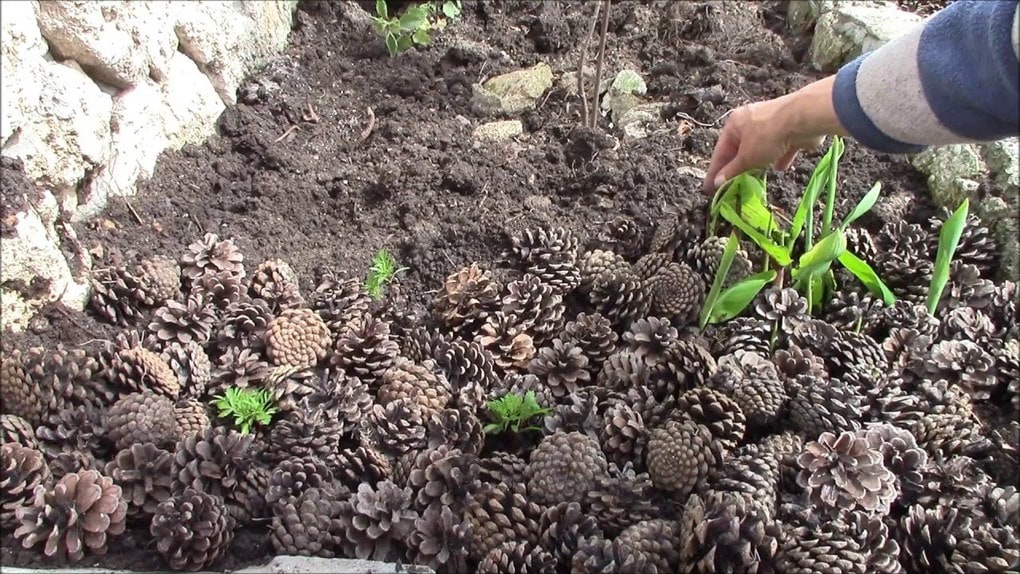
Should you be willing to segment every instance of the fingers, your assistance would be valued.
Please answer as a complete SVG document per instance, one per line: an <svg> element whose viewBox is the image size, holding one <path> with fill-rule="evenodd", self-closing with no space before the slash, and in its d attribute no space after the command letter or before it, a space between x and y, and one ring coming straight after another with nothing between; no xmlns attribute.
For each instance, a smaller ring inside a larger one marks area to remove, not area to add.
<svg viewBox="0 0 1020 574"><path fill-rule="evenodd" d="M778 171L785 171L789 169L796 158L798 154L799 150L793 149L788 152L776 160L773 165L773 168Z"/></svg>
<svg viewBox="0 0 1020 574"><path fill-rule="evenodd" d="M714 149L704 183L704 193L711 195L719 185L715 182L719 179L720 172L738 155L740 143L739 136L736 135L736 131L728 123L724 128Z"/></svg>

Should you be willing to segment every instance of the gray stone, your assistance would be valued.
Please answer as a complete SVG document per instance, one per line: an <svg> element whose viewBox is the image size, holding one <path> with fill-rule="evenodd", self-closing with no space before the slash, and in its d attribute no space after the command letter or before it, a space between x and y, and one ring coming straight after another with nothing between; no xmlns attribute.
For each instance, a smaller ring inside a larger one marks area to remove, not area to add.
<svg viewBox="0 0 1020 574"><path fill-rule="evenodd" d="M535 107L538 101L553 84L553 76L551 68L546 63L540 63L532 67L493 77L481 84L475 84L473 88L472 107L475 112L484 115L515 114Z"/></svg>
<svg viewBox="0 0 1020 574"><path fill-rule="evenodd" d="M490 122L479 126L475 129L473 134L475 138L484 141L505 141L517 137L523 133L523 123L519 120L507 120L503 121Z"/></svg>
<svg viewBox="0 0 1020 574"><path fill-rule="evenodd" d="M955 209L964 198L972 196L987 172L985 164L981 157L978 146L969 144L932 147L914 156L911 161L914 167L926 176L929 190L935 202L939 205Z"/></svg>
<svg viewBox="0 0 1020 574"><path fill-rule="evenodd" d="M855 5L877 7L883 7L894 2L879 0L794 0L787 3L787 25L799 31L802 31L814 25L821 16L832 10L837 6L844 6Z"/></svg>
<svg viewBox="0 0 1020 574"><path fill-rule="evenodd" d="M891 4L879 7L853 4L846 5L840 4L818 18L809 53L812 64L819 70L833 71L862 54L874 50L890 40L906 33L924 21L921 17L902 10Z"/></svg>
<svg viewBox="0 0 1020 574"><path fill-rule="evenodd" d="M647 92L647 86L642 77L635 70L625 69L619 72L611 84L601 103L602 111L610 114L614 121L620 122L630 109L641 104L643 95Z"/></svg>
<svg viewBox="0 0 1020 574"><path fill-rule="evenodd" d="M624 141L629 141L646 137L655 126L663 124L662 111L666 104L662 103L646 103L633 106L626 111L617 123L617 127L622 131Z"/></svg>

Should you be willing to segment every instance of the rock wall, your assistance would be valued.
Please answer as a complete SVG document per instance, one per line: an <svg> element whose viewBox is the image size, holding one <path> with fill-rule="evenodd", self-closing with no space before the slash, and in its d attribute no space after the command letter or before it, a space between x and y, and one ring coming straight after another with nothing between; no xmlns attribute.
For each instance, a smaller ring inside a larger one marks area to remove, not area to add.
<svg viewBox="0 0 1020 574"><path fill-rule="evenodd" d="M87 253L79 253L68 262L60 247L75 253L73 231L67 223L95 217L112 197L134 195L137 183L151 176L159 153L203 141L215 131L215 122L227 105L235 103L235 93L244 77L287 46L297 0L182 1L154 2L48 0L44 1L0 0L0 67L0 139L3 157L20 160L28 177L39 185L39 192L24 200L29 206L3 223L14 234L5 234L0 244L0 329L23 329L37 308L55 300L81 310L89 294L84 273L90 265Z"/></svg>

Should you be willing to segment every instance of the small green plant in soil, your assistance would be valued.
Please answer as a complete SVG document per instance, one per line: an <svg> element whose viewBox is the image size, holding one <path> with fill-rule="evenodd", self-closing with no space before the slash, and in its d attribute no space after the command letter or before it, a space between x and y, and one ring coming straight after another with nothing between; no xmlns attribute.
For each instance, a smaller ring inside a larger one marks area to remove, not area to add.
<svg viewBox="0 0 1020 574"><path fill-rule="evenodd" d="M969 200L965 198L955 212L943 223L940 233L937 253L926 303L926 307L930 315L934 316L945 287L948 282L952 260L965 227L969 208Z"/></svg>
<svg viewBox="0 0 1020 574"><path fill-rule="evenodd" d="M515 433L530 430L541 431L539 427L531 426L521 427L533 417L548 414L550 410L539 405L536 399L534 391L528 391L523 397L516 393L508 393L498 399L487 402L487 406L495 422L485 425L484 430L486 434L500 433L509 430Z"/></svg>
<svg viewBox="0 0 1020 574"><path fill-rule="evenodd" d="M213 404L218 410L218 416L222 418L233 418L235 426L244 434L249 434L255 425L265 426L271 424L272 416L279 411L273 404L269 392L265 390L243 389L233 387L227 389L223 394L215 396Z"/></svg>
<svg viewBox="0 0 1020 574"><path fill-rule="evenodd" d="M383 287L394 279L397 274L407 269L404 267L399 267L396 261L387 249L380 249L373 258L371 267L370 267L366 278L365 285L366 292L375 300L380 300L383 295Z"/></svg>
<svg viewBox="0 0 1020 574"><path fill-rule="evenodd" d="M377 31L383 37L391 58L403 53L415 45L426 46L431 42L431 32L445 27L448 20L459 18L462 9L460 0L448 0L441 2L428 2L410 5L398 16L389 14L389 8L386 0L376 0L376 15L372 17Z"/></svg>
<svg viewBox="0 0 1020 574"><path fill-rule="evenodd" d="M781 222L767 201L766 179L750 172L743 173L723 185L713 197L710 208L709 232L713 233L721 218L745 235L767 254L769 269L735 284L725 291L707 299L701 318L703 323L723 321L740 313L766 284L775 282L780 288L788 275L793 286L807 298L810 313L819 310L832 296L836 288L833 264L838 263L848 270L870 291L891 306L896 298L873 269L863 260L847 249L846 229L872 208L880 196L881 185L877 182L838 226L833 222L838 164L844 150L842 139L834 136L831 146L814 170L793 217L787 222ZM814 220L814 208L825 190L823 219L819 227ZM729 269L720 265L715 282L722 284ZM770 269L775 271L774 276L767 273Z"/></svg>

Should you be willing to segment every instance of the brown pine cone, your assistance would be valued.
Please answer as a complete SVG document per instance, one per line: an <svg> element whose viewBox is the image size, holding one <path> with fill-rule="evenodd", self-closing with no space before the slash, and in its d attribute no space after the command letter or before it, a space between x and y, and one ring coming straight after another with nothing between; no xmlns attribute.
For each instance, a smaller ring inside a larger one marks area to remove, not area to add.
<svg viewBox="0 0 1020 574"><path fill-rule="evenodd" d="M304 299L300 291L298 278L296 274L288 263L279 259L271 259L261 262L252 275L249 285L248 292L254 298L264 299L273 311L281 311L303 307Z"/></svg>
<svg viewBox="0 0 1020 574"><path fill-rule="evenodd" d="M685 259L693 270L699 274L707 285L711 285L721 262L727 240L727 236L713 236L705 239L700 243L692 247L690 251L686 254ZM753 266L747 252L742 248L738 248L724 283L724 289L751 275Z"/></svg>
<svg viewBox="0 0 1020 574"><path fill-rule="evenodd" d="M544 283L552 287L556 293L567 294L577 287L582 279L577 264L578 240L571 231L562 228L538 229L526 229L522 234L511 237L512 247L502 254L502 258L511 264L537 277Z"/></svg>
<svg viewBox="0 0 1020 574"><path fill-rule="evenodd" d="M293 308L284 310L268 324L265 339L267 356L274 365L284 365L303 368L312 368L326 356L332 341L331 333L323 320L312 310L305 308Z"/></svg>
<svg viewBox="0 0 1020 574"><path fill-rule="evenodd" d="M197 399L191 398L178 401L174 406L174 423L175 421L174 433L178 440L194 434L200 433L211 426L211 422L208 413L204 404Z"/></svg>
<svg viewBox="0 0 1020 574"><path fill-rule="evenodd" d="M285 416L274 421L269 429L268 438L269 445L263 456L267 462L274 465L292 457L305 457L312 456L326 460L337 448L343 434L344 426L324 410L308 406L307 403L303 403L297 408L287 412Z"/></svg>
<svg viewBox="0 0 1020 574"><path fill-rule="evenodd" d="M154 311L152 320L147 327L156 345L163 347L173 342L184 344L195 341L203 345L209 341L216 318L216 312L211 300L201 293L191 293L184 303L173 300L166 301L164 305Z"/></svg>
<svg viewBox="0 0 1020 574"><path fill-rule="evenodd" d="M651 307L651 299L643 283L636 275L629 271L609 275L605 274L600 276L594 281L590 295L590 300L596 312L604 316L615 325L625 325L636 319L647 316Z"/></svg>
<svg viewBox="0 0 1020 574"><path fill-rule="evenodd" d="M36 394L48 400L47 407L50 413L63 408L71 408L79 406L101 407L112 403L116 394L100 374L103 368L95 357L81 349L65 349L59 342L55 350L50 351L39 348L30 348L23 356L23 365L29 381L34 385Z"/></svg>
<svg viewBox="0 0 1020 574"><path fill-rule="evenodd" d="M313 487L305 490L297 496L287 500L281 500L276 507L270 532L270 541L275 551L282 555L316 556L326 558L333 558L341 552L341 545L339 523L344 504L343 500L337 497L336 493L328 488Z"/></svg>
<svg viewBox="0 0 1020 574"><path fill-rule="evenodd" d="M565 344L580 347L589 361L587 366L594 377L601 368L603 363L615 352L619 337L613 329L609 320L598 313L579 313L574 319L566 324L560 338Z"/></svg>
<svg viewBox="0 0 1020 574"><path fill-rule="evenodd" d="M551 505L561 502L580 502L594 485L597 478L608 476L608 463L597 442L590 437L578 432L557 432L544 437L531 455L526 473L529 493L532 499L540 504Z"/></svg>
<svg viewBox="0 0 1020 574"><path fill-rule="evenodd" d="M362 482L372 484L391 478L393 471L393 464L390 457L369 444L361 444L357 446L340 449L325 461L336 478L348 489L356 490Z"/></svg>
<svg viewBox="0 0 1020 574"><path fill-rule="evenodd" d="M11 442L17 443L25 447L34 449L38 449L38 444L33 427L28 421L21 417L13 414L2 414L0 417L0 444Z"/></svg>
<svg viewBox="0 0 1020 574"><path fill-rule="evenodd" d="M152 443L159 447L171 445L176 441L176 421L173 401L164 396L150 391L126 395L107 409L103 422L107 438L113 442L118 450L126 449L135 444Z"/></svg>
<svg viewBox="0 0 1020 574"><path fill-rule="evenodd" d="M294 457L283 460L272 470L266 495L266 503L272 507L275 514L282 505L291 504L297 504L298 499L306 490L314 488L331 488L335 490L333 473L323 461L313 456L306 457Z"/></svg>
<svg viewBox="0 0 1020 574"><path fill-rule="evenodd" d="M558 339L554 339L550 346L540 349L528 366L529 372L543 379L556 397L561 397L575 392L579 387L589 383L591 375L587 369L588 358L580 347L567 345Z"/></svg>
<svg viewBox="0 0 1020 574"><path fill-rule="evenodd" d="M464 407L443 409L432 413L427 422L427 439L429 448L436 448L441 445L447 445L452 448L456 448L468 454L478 455L483 447L485 436L482 423L474 409Z"/></svg>
<svg viewBox="0 0 1020 574"><path fill-rule="evenodd" d="M180 385L177 377L169 366L160 355L141 347L134 347L118 351L108 367L106 375L111 384L124 393L141 392L149 390L156 392L174 400L179 397Z"/></svg>
<svg viewBox="0 0 1020 574"><path fill-rule="evenodd" d="M375 402L374 397L367 384L357 378L348 376L341 370L335 370L318 377L311 393L304 398L308 405L332 414L335 421L343 425L343 434L348 433L359 427L361 423L370 413Z"/></svg>
<svg viewBox="0 0 1020 574"><path fill-rule="evenodd" d="M732 398L746 418L749 425L760 427L774 422L788 400L785 387L773 362L763 355L746 353L738 357L731 355L720 360L720 369L733 368L738 375L736 385L732 392Z"/></svg>
<svg viewBox="0 0 1020 574"><path fill-rule="evenodd" d="M13 533L26 550L43 542L45 556L76 563L83 559L86 550L96 555L106 554L108 538L124 532L127 504L122 495L121 488L95 470L67 474L49 487L36 488L31 505L19 508L15 513L20 525Z"/></svg>
<svg viewBox="0 0 1020 574"><path fill-rule="evenodd" d="M706 284L699 274L686 265L675 263L670 263L657 271L645 281L644 289L651 301L650 312L661 317L670 317L683 324L693 321L700 311L706 292Z"/></svg>
<svg viewBox="0 0 1020 574"><path fill-rule="evenodd" d="M524 542L537 544L540 531L539 522L543 509L528 496L528 489L523 483L501 484L491 484L483 483L471 496L464 510L464 520L468 527L468 555L472 560L481 561L489 552L507 542Z"/></svg>
<svg viewBox="0 0 1020 574"><path fill-rule="evenodd" d="M23 365L23 355L18 349L4 354L0 363L0 396L2 396L4 411L23 418L33 425L39 424L48 413L48 406L52 390L45 388L37 389L31 382Z"/></svg>
<svg viewBox="0 0 1020 574"><path fill-rule="evenodd" d="M410 488L400 488L391 481L384 480L374 484L361 483L340 510L338 536L345 555L361 559L393 561L404 554L404 543L413 530L418 514L412 507L412 492Z"/></svg>
<svg viewBox="0 0 1020 574"><path fill-rule="evenodd" d="M84 406L73 409L65 409L52 415L36 428L36 436L40 449L46 457L53 475L58 479L69 472L94 469L99 470L96 457L104 457L107 453L106 444L102 439L102 419L100 411L90 406Z"/></svg>
<svg viewBox="0 0 1020 574"><path fill-rule="evenodd" d="M907 428L916 437L918 445L922 446L931 457L946 457L957 455L976 457L991 449L992 443L980 432L980 424L972 418L957 414L930 414L908 424Z"/></svg>
<svg viewBox="0 0 1020 574"><path fill-rule="evenodd" d="M318 313L334 336L343 332L351 321L368 312L371 300L365 291L362 282L356 278L342 278L327 270L320 278L314 290L309 296L309 307Z"/></svg>
<svg viewBox="0 0 1020 574"><path fill-rule="evenodd" d="M186 345L175 343L170 344L163 350L161 357L170 367L177 377L180 388L180 396L197 398L204 396L211 378L212 366L208 355L199 343L192 341Z"/></svg>
<svg viewBox="0 0 1020 574"><path fill-rule="evenodd" d="M868 551L846 530L822 521L819 526L807 526L784 524L780 530L779 543L775 555L775 562L778 572L817 572L827 574L869 574L874 571L866 569L868 564Z"/></svg>
<svg viewBox="0 0 1020 574"><path fill-rule="evenodd" d="M593 536L583 540L571 561L571 572L575 574L641 574L649 571L647 559L643 552L637 551L630 547L622 545L615 540L609 540L602 536Z"/></svg>
<svg viewBox="0 0 1020 574"><path fill-rule="evenodd" d="M553 554L541 547L525 542L512 541L506 542L487 553L479 562L476 570L477 574L523 574L527 573L546 574L555 574L557 561Z"/></svg>
<svg viewBox="0 0 1020 574"><path fill-rule="evenodd" d="M451 389L448 381L424 366L415 363L399 356L393 365L382 374L380 387L377 392L377 402L384 406L391 401L400 398L407 398L418 402L429 413L442 410L446 407L451 397Z"/></svg>
<svg viewBox="0 0 1020 574"><path fill-rule="evenodd" d="M795 380L802 375L809 375L813 377L823 379L828 377L824 361L809 350L792 344L786 349L778 349L772 357L782 378L787 381Z"/></svg>
<svg viewBox="0 0 1020 574"><path fill-rule="evenodd" d="M134 270L132 274L137 278L138 288L144 293L149 305L162 305L166 300L176 299L181 291L181 266L172 258L161 255L153 255L142 260Z"/></svg>
<svg viewBox="0 0 1020 574"><path fill-rule="evenodd" d="M631 350L651 368L656 370L664 367L669 358L669 350L678 340L678 332L668 319L657 317L649 317L633 321L623 335L623 339Z"/></svg>
<svg viewBox="0 0 1020 574"><path fill-rule="evenodd" d="M816 441L808 442L796 460L802 469L797 480L800 486L806 488L815 509L834 515L846 509L856 506L873 513L887 513L893 501L898 494L895 487L895 477L884 464L884 458L880 450L872 449L867 438L851 432L836 434L827 432L820 435Z"/></svg>
<svg viewBox="0 0 1020 574"><path fill-rule="evenodd" d="M228 271L220 271L215 273L207 272L192 281L191 294L202 296L214 309L218 314L226 309L231 305L243 301L250 300L246 287L241 278Z"/></svg>
<svg viewBox="0 0 1020 574"><path fill-rule="evenodd" d="M53 479L48 464L40 451L14 443L4 443L0 448L0 508L0 525L7 531L13 529L18 522L16 515L18 509L32 504L36 487L41 485L48 488Z"/></svg>
<svg viewBox="0 0 1020 574"><path fill-rule="evenodd" d="M569 568L573 556L582 540L592 536L599 535L601 531L595 519L584 512L582 505L576 502L562 502L545 508L540 521L540 535L539 540L541 547L550 553L561 568Z"/></svg>
<svg viewBox="0 0 1020 574"><path fill-rule="evenodd" d="M422 449L426 443L426 420L420 403L415 400L401 398L390 401L385 405L375 404L371 413L368 418L368 426L383 450L399 455L404 454L410 451Z"/></svg>
<svg viewBox="0 0 1020 574"><path fill-rule="evenodd" d="M155 512L158 504L170 498L172 483L171 473L173 458L171 453L151 443L136 443L118 452L111 462L106 463L105 472L121 490L128 504L127 511L128 516L144 515L150 518Z"/></svg>
<svg viewBox="0 0 1020 574"><path fill-rule="evenodd" d="M297 409L302 402L316 391L319 381L315 371L311 368L286 365L271 367L260 386L268 392L273 402L280 412L287 412Z"/></svg>
<svg viewBox="0 0 1020 574"><path fill-rule="evenodd" d="M198 434L191 435L183 438L177 444L172 468L173 492L181 492L190 487L223 499L229 504L232 493L247 468L253 464L251 446L254 439L253 435L243 435L235 431L222 427L211 427Z"/></svg>
<svg viewBox="0 0 1020 574"><path fill-rule="evenodd" d="M462 517L448 507L435 504L425 509L415 521L414 529L408 539L408 546L413 550L414 563L427 566L437 571L465 572L467 533L467 524Z"/></svg>
<svg viewBox="0 0 1020 574"><path fill-rule="evenodd" d="M93 269L89 278L91 294L88 304L100 317L112 324L123 327L127 327L135 323L142 315L142 308L143 304L139 299L146 298L147 294L139 288L138 279L123 267L109 267L100 269Z"/></svg>
<svg viewBox="0 0 1020 574"><path fill-rule="evenodd" d="M505 371L513 369L525 369L534 356L536 351L532 337L511 321L507 316L497 311L489 316L479 329L474 341L489 351L492 355L494 363Z"/></svg>
<svg viewBox="0 0 1020 574"><path fill-rule="evenodd" d="M746 425L745 417L737 404L722 393L708 388L697 388L686 392L679 397L677 403L677 411L685 414L692 422L707 427L718 444L725 452L733 451L742 441L745 433Z"/></svg>
<svg viewBox="0 0 1020 574"><path fill-rule="evenodd" d="M657 488L675 493L679 497L685 497L702 481L706 478L711 470L721 464L723 456L722 446L714 438L708 427L698 424L691 420L678 421L674 420L650 431L646 451L646 461L649 475Z"/></svg>
<svg viewBox="0 0 1020 574"><path fill-rule="evenodd" d="M506 286L500 310L507 318L509 322L531 336L535 345L542 345L560 332L564 324L565 305L562 296L553 287L542 282L540 278L531 274L525 274L523 278L510 282Z"/></svg>
<svg viewBox="0 0 1020 574"><path fill-rule="evenodd" d="M630 463L621 468L611 462L609 476L598 479L595 486L586 495L584 505L586 511L594 517L606 536L615 537L628 527L641 521L655 519L672 511L668 504L664 505L657 494L651 479L647 473L636 473Z"/></svg>
<svg viewBox="0 0 1020 574"><path fill-rule="evenodd" d="M491 272L487 269L483 270L476 262L447 277L444 284L435 297L433 307L447 327L456 331L472 332L499 308L499 284L493 280Z"/></svg>
<svg viewBox="0 0 1020 574"><path fill-rule="evenodd" d="M235 347L231 347L222 355L218 358L212 374L212 383L210 391L222 391L227 388L234 387L245 389L252 387L264 380L270 371L270 367L259 352Z"/></svg>
<svg viewBox="0 0 1020 574"><path fill-rule="evenodd" d="M667 366L677 381L677 388L681 390L704 386L709 379L714 375L718 367L716 360L709 351L707 342L699 337L686 335L670 346Z"/></svg>
<svg viewBox="0 0 1020 574"><path fill-rule="evenodd" d="M405 485L413 489L415 507L420 513L430 506L438 504L444 507L451 507L459 513L468 496L478 485L478 478L480 470L474 455L464 453L456 449L442 446L409 454L404 457L411 459L406 478Z"/></svg>
<svg viewBox="0 0 1020 574"><path fill-rule="evenodd" d="M611 276L632 271L632 267L623 257L612 251L594 249L587 252L579 258L578 264L581 281L579 287L582 292L589 293L598 278L604 275Z"/></svg>
<svg viewBox="0 0 1020 574"><path fill-rule="evenodd" d="M386 370L391 367L399 353L399 346L391 339L389 323L366 315L351 322L347 330L337 338L334 353L330 360L332 365L342 367L350 374L368 383L373 390L377 389L379 379Z"/></svg>
<svg viewBox="0 0 1020 574"><path fill-rule="evenodd" d="M157 542L156 548L173 570L199 570L211 566L225 553L233 539L235 524L221 498L189 487L158 505L150 527L150 532Z"/></svg>
<svg viewBox="0 0 1020 574"><path fill-rule="evenodd" d="M624 215L619 215L610 222L597 237L602 246L616 252L629 259L633 259L644 249L645 237L642 227L634 218Z"/></svg>
<svg viewBox="0 0 1020 574"><path fill-rule="evenodd" d="M672 263L669 255L665 253L656 252L652 252L644 255L635 262L631 268L632 273L643 281L647 281L657 274L662 269Z"/></svg>
<svg viewBox="0 0 1020 574"><path fill-rule="evenodd" d="M683 547L680 524L675 521L659 519L638 522L624 530L616 539L617 544L627 548L632 552L642 554L647 567L647 572L665 574L677 571L679 559L679 549Z"/></svg>
<svg viewBox="0 0 1020 574"><path fill-rule="evenodd" d="M703 574L713 574L717 572L755 572L771 567L780 532L770 513L750 502L745 497L731 493L710 493L706 496L695 494L687 502L682 519L681 532L686 533L685 541L680 548L680 562L686 565L685 572Z"/></svg>
<svg viewBox="0 0 1020 574"><path fill-rule="evenodd" d="M786 462L785 449L796 445L796 438L792 441L781 435L774 435L770 442L750 443L741 447L725 460L721 466L711 472L709 479L713 492L722 493L731 493L743 496L752 504L771 514L775 513L781 470L781 462ZM799 454L801 450L797 450L791 457Z"/></svg>
<svg viewBox="0 0 1020 574"><path fill-rule="evenodd" d="M636 411L629 405L622 401L615 401L604 414L604 424L600 437L602 448L609 460L622 466L628 462L639 464L643 461L648 432L640 413Z"/></svg>
<svg viewBox="0 0 1020 574"><path fill-rule="evenodd" d="M790 396L789 405L790 419L805 438L811 440L825 432L853 431L859 428L863 416L862 411L863 398L855 388L837 379L825 379L809 375L799 375L795 381L788 382L787 389Z"/></svg>
<svg viewBox="0 0 1020 574"><path fill-rule="evenodd" d="M240 300L231 304L225 309L212 337L215 341L218 348L224 352L251 349L257 352L262 350L264 346L264 336L269 322L274 318L268 303L261 299Z"/></svg>
<svg viewBox="0 0 1020 574"><path fill-rule="evenodd" d="M1020 569L1020 535L1016 534L1015 526L999 527L983 524L973 529L969 536L961 537L951 557L954 571L971 573L994 572L1006 567L1013 571Z"/></svg>
<svg viewBox="0 0 1020 574"><path fill-rule="evenodd" d="M527 467L527 462L515 454L502 451L494 451L484 458L478 459L479 469L479 481L491 484L504 484L523 483Z"/></svg>
<svg viewBox="0 0 1020 574"><path fill-rule="evenodd" d="M620 391L624 392L632 388L643 388L649 386L652 373L648 366L634 351L627 349L622 349L609 356L598 376L597 382L598 386L613 391Z"/></svg>
<svg viewBox="0 0 1020 574"><path fill-rule="evenodd" d="M192 280L198 278L207 271L216 272L226 270L243 277L245 273L243 265L243 255L237 248L232 239L220 240L217 234L206 233L203 238L189 245L187 250L181 259L182 272L185 277Z"/></svg>
<svg viewBox="0 0 1020 574"><path fill-rule="evenodd" d="M452 406L468 406L474 408L484 408L483 402L485 398L486 390L497 386L500 381L492 356L479 343L467 343L458 339L437 348L434 359L437 367L446 377L452 388Z"/></svg>

